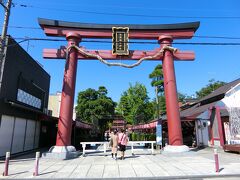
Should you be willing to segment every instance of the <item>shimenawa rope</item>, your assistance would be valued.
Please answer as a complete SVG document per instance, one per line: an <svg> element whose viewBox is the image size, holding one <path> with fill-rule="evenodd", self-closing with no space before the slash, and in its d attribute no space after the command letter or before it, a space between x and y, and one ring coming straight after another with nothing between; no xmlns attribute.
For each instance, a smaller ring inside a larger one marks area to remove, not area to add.
<svg viewBox="0 0 240 180"><path fill-rule="evenodd" d="M154 55L152 56L146 56L141 58L135 63L131 65L129 65L121 63L111 63L105 60L99 55L95 54L90 54L92 53L87 52L75 45L71 45L67 47L66 55L66 59L68 59L68 55L71 48L74 48L78 50L78 52L87 57L90 57L98 59L101 62L109 66L119 66L127 68L132 68L137 66L141 64L143 60L151 59L155 59L164 53L165 50L169 50L173 52L176 52L177 50L178 49L167 45L163 46L163 48L161 48L161 50Z"/></svg>

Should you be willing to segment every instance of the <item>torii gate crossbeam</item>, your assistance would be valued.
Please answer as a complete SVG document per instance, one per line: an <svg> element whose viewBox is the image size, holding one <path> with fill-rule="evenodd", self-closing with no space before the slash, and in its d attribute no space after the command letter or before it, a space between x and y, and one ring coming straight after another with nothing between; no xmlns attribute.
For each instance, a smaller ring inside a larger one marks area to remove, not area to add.
<svg viewBox="0 0 240 180"><path fill-rule="evenodd" d="M173 39L190 39L198 28L200 23L198 22L174 24L150 25L140 25L118 24L92 24L69 22L45 19L38 19L39 23L47 36L59 36L66 37L69 46L73 45L78 46L82 38L98 38L105 39L112 38L112 27L129 27L129 39L149 39L156 40L160 43L160 48L150 51L146 51L134 50L130 51L129 55L113 55L111 50L84 50L87 52L100 56L105 59L137 60L146 56L151 56L155 54L166 45L171 46ZM175 148L183 145L182 133L178 103L176 81L174 67L174 60L194 60L194 52L188 51L181 51L173 52L169 50L165 50L165 52L157 58L151 60L162 60L164 77L164 88L166 99L166 103L168 126L169 144ZM62 97L58 127L58 131L56 145L56 150L60 147L66 148L71 145L71 132L75 85L78 60L94 59L78 53L77 49L71 49L66 63L63 82ZM44 49L43 54L43 58L54 59L66 59L66 47L61 47L58 49Z"/></svg>

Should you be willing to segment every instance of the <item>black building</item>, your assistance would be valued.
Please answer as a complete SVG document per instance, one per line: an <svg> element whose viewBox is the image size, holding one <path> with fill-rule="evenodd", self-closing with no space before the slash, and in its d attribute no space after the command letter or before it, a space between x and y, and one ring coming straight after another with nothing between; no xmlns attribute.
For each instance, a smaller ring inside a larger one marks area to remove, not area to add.
<svg viewBox="0 0 240 180"><path fill-rule="evenodd" d="M45 131L45 129L42 130L40 121L42 116L47 113L48 98L49 94L50 76L43 68L40 64L35 61L14 39L8 36L3 58L0 61L0 148L0 156L4 156L7 151L11 152L13 154L34 149L39 147L39 139L41 131Z"/></svg>

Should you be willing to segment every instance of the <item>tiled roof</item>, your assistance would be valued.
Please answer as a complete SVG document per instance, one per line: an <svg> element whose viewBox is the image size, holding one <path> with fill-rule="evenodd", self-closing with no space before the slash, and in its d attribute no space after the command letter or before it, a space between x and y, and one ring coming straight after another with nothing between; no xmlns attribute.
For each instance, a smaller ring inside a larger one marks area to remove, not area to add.
<svg viewBox="0 0 240 180"><path fill-rule="evenodd" d="M235 86L240 83L240 79L237 79L220 87L214 91L210 94L204 97L197 102L197 104L191 107L180 112L180 116L181 118L186 117L193 117L198 115L205 111L210 107L215 105L217 101L221 100L224 97L225 93ZM224 111L224 115L228 115L228 113ZM220 98L215 98L218 97Z"/></svg>
<svg viewBox="0 0 240 180"><path fill-rule="evenodd" d="M214 106L216 103L217 102L213 102L208 104L202 105L199 104L199 103L190 108L184 110L180 112L180 116L181 118L188 117L195 117L202 113L210 107Z"/></svg>
<svg viewBox="0 0 240 180"><path fill-rule="evenodd" d="M214 91L210 94L202 98L198 101L197 101L195 105L184 110L180 111L180 115L181 119L188 118L194 118L205 111L209 108L213 106L220 100L225 96L225 93L235 86L240 83L240 79L237 79L220 87ZM223 110L221 110L221 116L228 116L228 112ZM160 117L164 120L167 119L166 114Z"/></svg>
<svg viewBox="0 0 240 180"><path fill-rule="evenodd" d="M206 96L199 100L199 102L201 102L212 98L220 95L225 95L225 93L235 86L240 83L240 79L236 79L238 80L235 80L220 87L214 91L210 94Z"/></svg>

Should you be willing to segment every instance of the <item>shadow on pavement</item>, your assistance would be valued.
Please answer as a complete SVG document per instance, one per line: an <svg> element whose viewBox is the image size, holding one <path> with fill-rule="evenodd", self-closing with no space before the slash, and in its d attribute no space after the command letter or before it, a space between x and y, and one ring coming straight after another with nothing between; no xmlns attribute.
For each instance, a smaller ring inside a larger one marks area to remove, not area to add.
<svg viewBox="0 0 240 180"><path fill-rule="evenodd" d="M29 172L30 171L23 171L22 172L12 173L8 175L10 176L17 175Z"/></svg>
<svg viewBox="0 0 240 180"><path fill-rule="evenodd" d="M38 175L43 175L47 174L56 173L58 171L52 171L48 172L41 173Z"/></svg>
<svg viewBox="0 0 240 180"><path fill-rule="evenodd" d="M27 161L27 159L31 159L29 160L35 159L36 155L36 152L40 152L41 155L42 153L48 151L49 148L40 148L42 149L37 149L28 151L15 154L12 155L11 153L10 159L16 161L14 160L18 160L25 161L23 160ZM3 160L6 158L4 157L0 158Z"/></svg>
<svg viewBox="0 0 240 180"><path fill-rule="evenodd" d="M132 156L125 156L125 160L126 159L139 158L141 156L134 155Z"/></svg>
<svg viewBox="0 0 240 180"><path fill-rule="evenodd" d="M219 171L220 173L223 169L224 171L224 168L220 168Z"/></svg>

